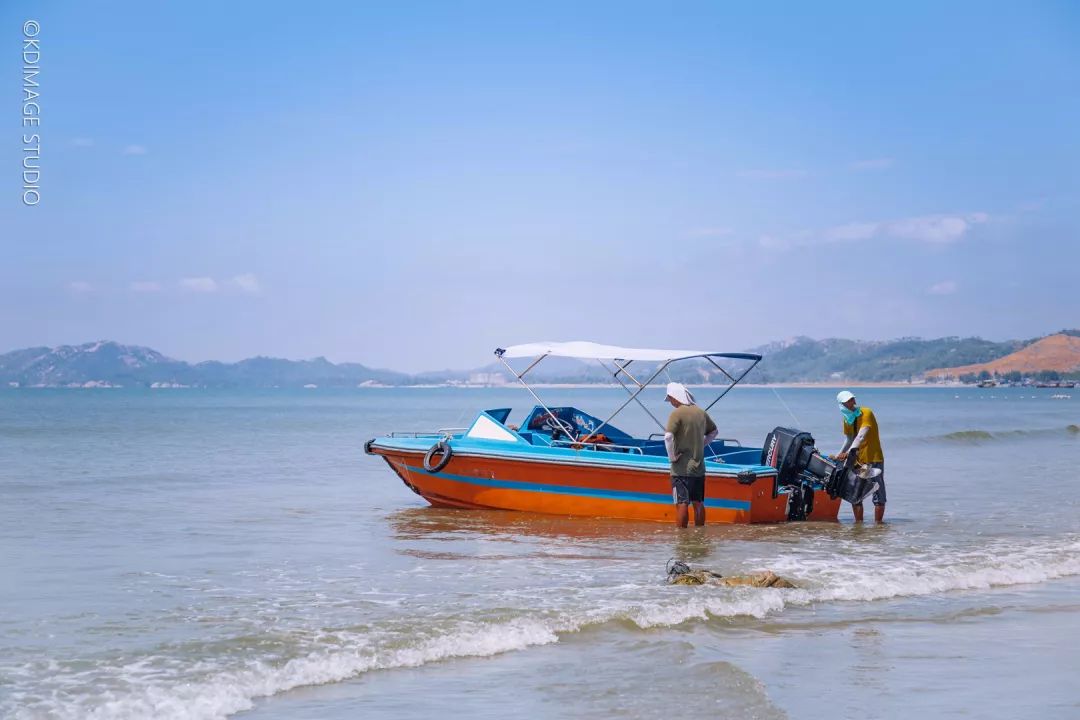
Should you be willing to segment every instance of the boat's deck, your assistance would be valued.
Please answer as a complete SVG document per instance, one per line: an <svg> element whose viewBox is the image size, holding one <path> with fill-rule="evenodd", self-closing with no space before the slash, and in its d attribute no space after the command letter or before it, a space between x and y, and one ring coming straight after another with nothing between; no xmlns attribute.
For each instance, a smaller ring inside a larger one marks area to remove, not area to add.
<svg viewBox="0 0 1080 720"><path fill-rule="evenodd" d="M655 433L647 438L634 437L613 425L603 424L601 420L575 407L553 407L548 410L536 405L527 415L520 427L506 422L512 411L509 407L484 411L490 416L530 445L540 447L564 447L656 457L666 457L666 450L661 433ZM717 439L706 448L705 459L726 464L758 465L762 448L744 447L735 439Z"/></svg>

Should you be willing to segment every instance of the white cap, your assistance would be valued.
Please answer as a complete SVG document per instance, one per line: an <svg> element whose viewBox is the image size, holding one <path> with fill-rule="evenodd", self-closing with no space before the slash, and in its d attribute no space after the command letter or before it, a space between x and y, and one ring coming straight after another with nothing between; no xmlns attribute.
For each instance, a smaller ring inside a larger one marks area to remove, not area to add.
<svg viewBox="0 0 1080 720"><path fill-rule="evenodd" d="M694 398L687 388L683 384L675 382L669 382L666 388L666 397L670 397L685 405L691 405L695 404Z"/></svg>
<svg viewBox="0 0 1080 720"><path fill-rule="evenodd" d="M854 394L849 391L845 390L838 393L836 398L838 403L842 405L851 400L855 398Z"/></svg>

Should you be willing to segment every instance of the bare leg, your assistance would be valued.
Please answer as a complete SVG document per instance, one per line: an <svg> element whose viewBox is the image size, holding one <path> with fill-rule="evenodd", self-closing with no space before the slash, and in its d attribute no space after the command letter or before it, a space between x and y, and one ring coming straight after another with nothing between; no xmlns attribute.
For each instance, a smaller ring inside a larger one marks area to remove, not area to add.
<svg viewBox="0 0 1080 720"><path fill-rule="evenodd" d="M860 503L852 505L853 514L855 523L863 523L863 506L861 502Z"/></svg>
<svg viewBox="0 0 1080 720"><path fill-rule="evenodd" d="M875 505L875 523L882 523L883 521L885 509L885 504Z"/></svg>
<svg viewBox="0 0 1080 720"><path fill-rule="evenodd" d="M676 522L679 527L684 528L688 526L689 515L688 510L688 505L685 503L676 504L677 516Z"/></svg>
<svg viewBox="0 0 1080 720"><path fill-rule="evenodd" d="M694 512L695 526L701 526L705 525L705 507L703 502L693 502Z"/></svg>

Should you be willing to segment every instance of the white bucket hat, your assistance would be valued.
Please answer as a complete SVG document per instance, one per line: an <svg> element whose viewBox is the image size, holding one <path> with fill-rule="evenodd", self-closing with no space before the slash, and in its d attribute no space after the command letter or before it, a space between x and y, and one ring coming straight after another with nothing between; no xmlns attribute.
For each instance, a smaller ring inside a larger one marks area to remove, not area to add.
<svg viewBox="0 0 1080 720"><path fill-rule="evenodd" d="M838 404L842 405L851 400L855 398L854 394L846 390L842 390L844 391L839 392L836 397Z"/></svg>
<svg viewBox="0 0 1080 720"><path fill-rule="evenodd" d="M685 405L691 405L695 404L694 398L687 388L683 384L675 382L669 382L666 388L666 397L670 397Z"/></svg>

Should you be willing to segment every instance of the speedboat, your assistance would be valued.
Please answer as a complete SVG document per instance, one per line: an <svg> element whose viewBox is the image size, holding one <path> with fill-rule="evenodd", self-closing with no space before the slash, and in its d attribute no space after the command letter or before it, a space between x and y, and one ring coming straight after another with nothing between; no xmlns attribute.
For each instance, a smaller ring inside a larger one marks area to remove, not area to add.
<svg viewBox="0 0 1080 720"><path fill-rule="evenodd" d="M406 486L435 507L514 510L562 515L669 521L676 519L670 480L670 466L663 440L664 426L641 401L640 394L664 375L672 364L692 360L711 364L724 379L719 396L703 409L711 409L761 361L760 354L626 348L586 342L545 343L515 345L495 350L496 356L536 400L520 424L509 424L511 408L482 409L468 427L418 432L395 432L365 442L365 453L381 457ZM773 523L791 520L836 520L841 499L861 498L874 490L873 473L842 466L815 452L810 434L779 427L767 437L765 447L747 447L733 439L717 439L705 448L705 504L709 522L740 523ZM549 356L598 361L630 396L604 420L575 406L549 406L542 401L525 377ZM660 432L637 438L613 425L612 420L634 401L657 423ZM507 360L532 357L532 362L519 373Z"/></svg>

